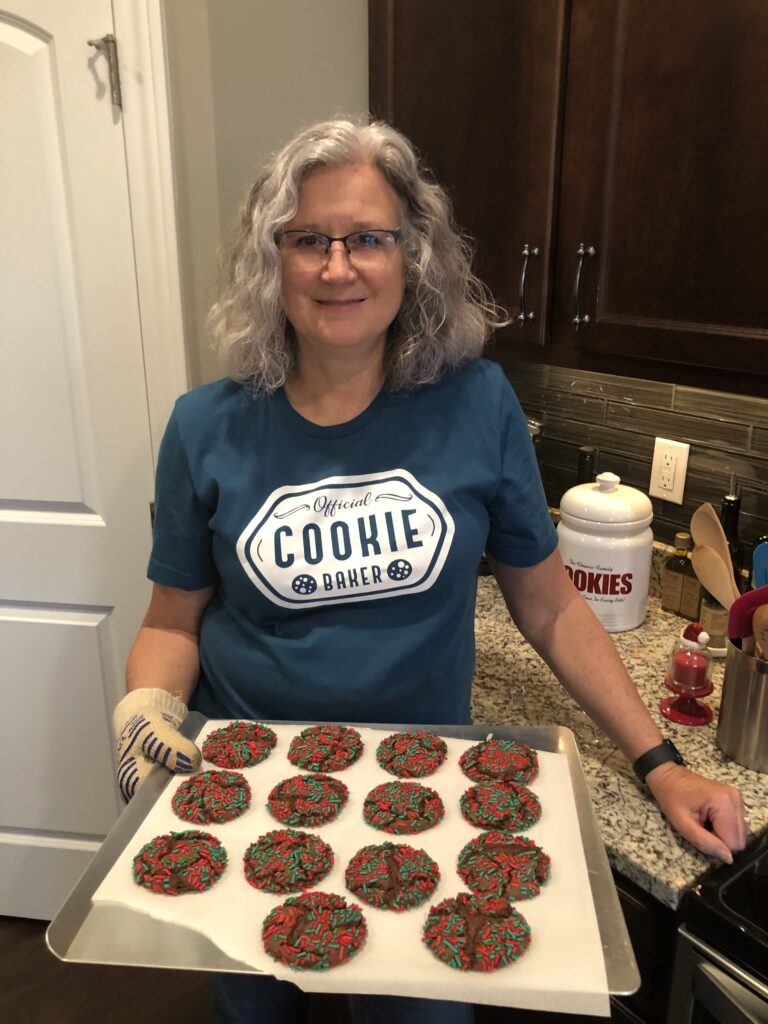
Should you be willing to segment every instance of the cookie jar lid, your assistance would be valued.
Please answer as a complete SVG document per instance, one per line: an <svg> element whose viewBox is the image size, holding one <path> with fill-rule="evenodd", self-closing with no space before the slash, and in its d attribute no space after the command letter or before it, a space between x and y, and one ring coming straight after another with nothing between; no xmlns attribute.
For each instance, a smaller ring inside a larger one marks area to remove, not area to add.
<svg viewBox="0 0 768 1024"><path fill-rule="evenodd" d="M577 520L618 525L647 526L653 519L653 510L650 498L638 489L620 484L620 477L610 472L604 472L599 474L593 482L581 484L571 488L562 496L560 508L562 514Z"/></svg>

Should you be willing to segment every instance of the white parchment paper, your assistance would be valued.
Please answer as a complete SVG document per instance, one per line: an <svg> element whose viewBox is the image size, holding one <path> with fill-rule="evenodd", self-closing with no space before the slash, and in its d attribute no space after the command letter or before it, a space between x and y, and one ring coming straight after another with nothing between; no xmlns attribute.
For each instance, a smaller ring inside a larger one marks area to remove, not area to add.
<svg viewBox="0 0 768 1024"><path fill-rule="evenodd" d="M402 995L604 1016L610 1015L605 967L566 755L539 751L540 773L531 785L544 808L539 822L526 832L552 859L551 878L537 897L514 904L531 926L531 944L521 959L493 973L460 972L438 961L420 939L429 906L467 889L456 870L457 857L464 845L482 831L462 819L458 800L472 783L457 767L460 755L477 741L445 737L449 757L436 773L419 781L439 792L447 811L441 824L416 836L396 836L378 831L362 821L362 804L373 786L394 779L375 762L376 746L390 731L359 728L365 747L360 761L336 775L348 786L351 798L336 821L311 830L332 846L335 858L333 870L315 889L339 894L362 906L369 933L364 948L348 963L326 972L298 971L276 963L264 952L260 937L262 921L272 909L289 897L263 893L246 883L242 861L247 847L264 833L283 826L269 815L265 805L271 788L282 779L301 773L286 760L289 743L303 726L273 724L279 742L263 764L242 771L252 787L252 807L234 822L201 827L219 838L228 852L229 865L219 880L208 892L171 897L149 892L132 882L132 860L141 847L157 835L196 827L177 818L170 807L173 795L185 777L174 779L164 791L95 894L94 901L122 904L153 917L202 932L229 956L259 970L293 982L306 991ZM389 840L423 849L438 863L442 877L430 902L401 913L367 907L346 890L343 873L350 859L362 846ZM208 733L228 723L210 720L196 741L201 745ZM205 761L201 770L216 768Z"/></svg>

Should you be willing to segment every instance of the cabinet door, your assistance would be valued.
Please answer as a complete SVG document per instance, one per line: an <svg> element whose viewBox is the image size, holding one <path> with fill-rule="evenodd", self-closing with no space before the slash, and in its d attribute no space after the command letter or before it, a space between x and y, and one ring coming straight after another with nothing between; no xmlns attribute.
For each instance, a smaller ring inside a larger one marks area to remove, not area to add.
<svg viewBox="0 0 768 1024"><path fill-rule="evenodd" d="M511 342L539 350L546 340L555 173L557 150L565 0L385 0L369 0L371 110L408 135L439 182L449 188L459 226L477 241L475 271L516 321L500 333L499 358ZM528 257L525 287L525 319L521 320L520 289L525 247L539 252Z"/></svg>
<svg viewBox="0 0 768 1024"><path fill-rule="evenodd" d="M761 0L580 0L573 0L568 57L552 362L674 381L685 363L685 383L768 395L768 189L765 182L768 157L768 60L768 4ZM577 251L582 243L597 252L582 263L580 312L591 320L574 329Z"/></svg>

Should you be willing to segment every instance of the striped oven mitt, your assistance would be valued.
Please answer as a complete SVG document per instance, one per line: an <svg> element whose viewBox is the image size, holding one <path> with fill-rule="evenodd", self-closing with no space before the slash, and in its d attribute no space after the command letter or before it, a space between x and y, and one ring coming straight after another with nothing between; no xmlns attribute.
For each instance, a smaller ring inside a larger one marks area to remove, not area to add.
<svg viewBox="0 0 768 1024"><path fill-rule="evenodd" d="M156 763L172 772L190 773L198 769L202 758L199 750L192 741L182 736L177 729L188 713L186 705L165 690L154 688L142 688L129 692L117 706L113 714L113 724L117 750L117 779L123 800L128 803Z"/></svg>

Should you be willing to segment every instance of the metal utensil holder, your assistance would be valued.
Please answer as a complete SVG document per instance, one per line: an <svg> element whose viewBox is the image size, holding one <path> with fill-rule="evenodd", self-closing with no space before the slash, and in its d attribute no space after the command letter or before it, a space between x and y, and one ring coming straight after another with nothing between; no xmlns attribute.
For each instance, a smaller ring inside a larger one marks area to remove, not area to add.
<svg viewBox="0 0 768 1024"><path fill-rule="evenodd" d="M768 661L747 654L728 640L721 702L716 735L718 745L724 753L746 767L761 772L768 772Z"/></svg>

